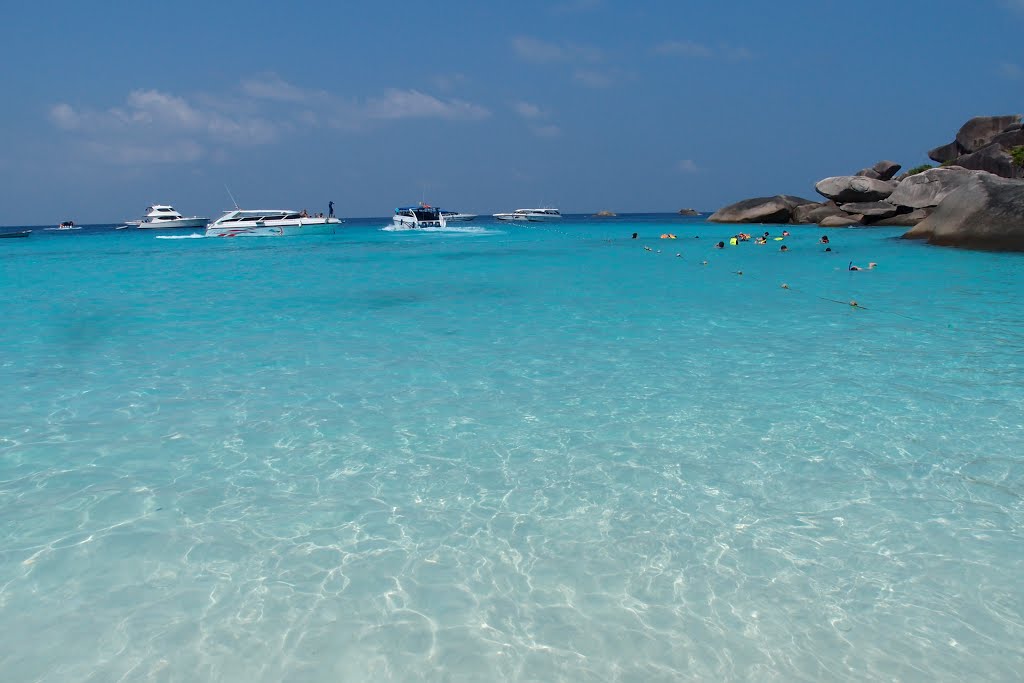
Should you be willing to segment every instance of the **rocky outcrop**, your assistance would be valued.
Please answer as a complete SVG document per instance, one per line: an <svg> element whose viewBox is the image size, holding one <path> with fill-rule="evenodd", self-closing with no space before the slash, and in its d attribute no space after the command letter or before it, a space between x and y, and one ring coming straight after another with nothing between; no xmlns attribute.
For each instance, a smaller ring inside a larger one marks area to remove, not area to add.
<svg viewBox="0 0 1024 683"><path fill-rule="evenodd" d="M1021 115L1016 115L973 117L959 129L953 142L930 150L928 156L939 163L948 164L952 163L967 168L992 172L1004 177L1013 177L1014 169L1012 164L996 163L992 160L997 157L996 150L991 149L984 157L976 157L972 155L996 143L1003 152L1008 152L1012 147L1024 144L1024 134L1021 134Z"/></svg>
<svg viewBox="0 0 1024 683"><path fill-rule="evenodd" d="M839 209L848 214L855 214L870 219L879 220L895 215L899 212L898 207L888 202L882 201L866 202L849 203L841 205Z"/></svg>
<svg viewBox="0 0 1024 683"><path fill-rule="evenodd" d="M837 176L823 179L815 185L815 190L827 198L839 203L860 202L869 202L885 199L896 189L897 183L890 181L884 181L862 176Z"/></svg>
<svg viewBox="0 0 1024 683"><path fill-rule="evenodd" d="M881 180L889 180L893 178L900 169L902 165L886 160L877 162L873 167L863 169L854 175L861 176Z"/></svg>
<svg viewBox="0 0 1024 683"><path fill-rule="evenodd" d="M908 239L925 239L932 244L994 250L1024 251L1024 181L1003 179L987 173L976 173L971 176L967 182L946 197L930 216L916 225L903 236Z"/></svg>
<svg viewBox="0 0 1024 683"><path fill-rule="evenodd" d="M791 222L797 224L814 224L829 216L840 215L845 215L844 213L835 202L827 201L827 202L807 204L798 206L792 212Z"/></svg>
<svg viewBox="0 0 1024 683"><path fill-rule="evenodd" d="M895 215L887 218L883 218L872 223L873 226L885 227L892 226L914 226L929 216L932 210L931 208L921 208L912 210L908 213L898 213Z"/></svg>
<svg viewBox="0 0 1024 683"><path fill-rule="evenodd" d="M842 215L836 215L828 216L820 220L818 225L822 227L828 227L832 228L843 227L848 227L856 225L861 225L863 221L863 216L859 215L844 214Z"/></svg>
<svg viewBox="0 0 1024 683"><path fill-rule="evenodd" d="M960 197L962 188L989 184L1000 177L1013 178L1024 173L1013 161L1020 156L1015 148L1024 147L1024 126L1020 115L975 117L961 126L953 141L930 151L928 156L944 165L937 168L925 166L912 169L912 174L896 175L902 166L885 159L852 175L827 177L819 181L814 189L828 200L817 202L787 195L750 199L725 207L707 219L714 222L819 224L824 227L839 227L856 225L879 226L911 226L906 236L915 237L919 229L929 229L928 236L937 235L933 243L946 244L943 231L933 228L948 220L947 202L952 196ZM992 217L996 225L1008 225L1018 203L1000 200L986 200L994 209L979 209L975 216ZM1015 242L1001 233L995 237L988 233L978 238L976 229L970 238L960 240L961 246L987 244L983 248L1006 248ZM1024 212L1016 214L1018 226L1024 224ZM966 208L959 211L967 216Z"/></svg>
<svg viewBox="0 0 1024 683"><path fill-rule="evenodd" d="M679 209L678 214L684 216L697 216L701 214L694 209L690 208Z"/></svg>
<svg viewBox="0 0 1024 683"><path fill-rule="evenodd" d="M609 210L602 210L593 215L597 217L613 217L617 216L617 214Z"/></svg>
<svg viewBox="0 0 1024 683"><path fill-rule="evenodd" d="M793 210L800 205L817 203L811 200L789 195L776 195L772 197L763 197L744 200L720 209L710 216L707 220L712 222L733 223L789 223L791 219Z"/></svg>
<svg viewBox="0 0 1024 683"><path fill-rule="evenodd" d="M896 190L889 196L887 201L893 205L912 208L936 207L946 196L966 183L973 172L957 166L949 166L930 169L908 177L900 182Z"/></svg>
<svg viewBox="0 0 1024 683"><path fill-rule="evenodd" d="M928 157L933 160L939 163L949 163L955 160L963 152L955 141L944 145L934 148L928 152Z"/></svg>
<svg viewBox="0 0 1024 683"><path fill-rule="evenodd" d="M998 143L992 143L974 152L957 158L957 165L967 169L985 171L1006 178L1011 178L1015 175L1013 160L1010 154Z"/></svg>

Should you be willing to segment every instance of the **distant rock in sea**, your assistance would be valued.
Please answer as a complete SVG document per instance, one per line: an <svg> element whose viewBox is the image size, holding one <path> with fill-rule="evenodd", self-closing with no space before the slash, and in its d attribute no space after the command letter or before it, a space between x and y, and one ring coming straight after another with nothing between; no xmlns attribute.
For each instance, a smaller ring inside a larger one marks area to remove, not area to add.
<svg viewBox="0 0 1024 683"><path fill-rule="evenodd" d="M700 216L700 213L694 209L690 208L683 208L678 211L678 214L684 216Z"/></svg>
<svg viewBox="0 0 1024 683"><path fill-rule="evenodd" d="M602 210L593 215L600 217L616 217L617 214L609 210Z"/></svg>

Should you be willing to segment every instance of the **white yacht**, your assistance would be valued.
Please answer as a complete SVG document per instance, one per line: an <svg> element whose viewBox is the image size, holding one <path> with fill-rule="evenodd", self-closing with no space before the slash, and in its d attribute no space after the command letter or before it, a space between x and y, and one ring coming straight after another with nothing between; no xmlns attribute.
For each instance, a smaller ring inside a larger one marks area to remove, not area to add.
<svg viewBox="0 0 1024 683"><path fill-rule="evenodd" d="M201 228L207 225L210 219L203 217L184 217L171 206L167 205L153 205L148 207L144 216L137 227L141 229L167 229L190 228ZM125 225L131 225L127 221Z"/></svg>
<svg viewBox="0 0 1024 683"><path fill-rule="evenodd" d="M392 228L399 229L446 228L448 220L446 213L437 208L422 203L418 206L401 207L396 208L393 217Z"/></svg>
<svg viewBox="0 0 1024 683"><path fill-rule="evenodd" d="M518 209L510 213L501 213L493 214L494 218L504 221L527 222L547 222L560 220L562 217L558 209L548 208L535 208L533 209Z"/></svg>
<svg viewBox="0 0 1024 683"><path fill-rule="evenodd" d="M251 210L235 209L228 212L206 227L205 237L282 236L313 235L333 234L336 227L342 223L341 219L330 217L316 217L305 215L304 211L266 209L262 210Z"/></svg>

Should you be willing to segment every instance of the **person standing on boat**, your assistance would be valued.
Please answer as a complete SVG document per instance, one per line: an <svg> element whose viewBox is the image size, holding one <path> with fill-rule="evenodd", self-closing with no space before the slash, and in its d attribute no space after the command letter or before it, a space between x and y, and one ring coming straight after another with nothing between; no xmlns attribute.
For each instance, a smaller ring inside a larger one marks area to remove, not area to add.
<svg viewBox="0 0 1024 683"><path fill-rule="evenodd" d="M334 216L334 203L333 201L329 201L329 217L333 218Z"/></svg>

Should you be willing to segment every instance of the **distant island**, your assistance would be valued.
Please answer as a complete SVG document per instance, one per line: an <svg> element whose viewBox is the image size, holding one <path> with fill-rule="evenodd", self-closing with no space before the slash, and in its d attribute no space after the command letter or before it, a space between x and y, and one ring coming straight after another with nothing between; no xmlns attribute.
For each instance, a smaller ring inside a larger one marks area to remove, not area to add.
<svg viewBox="0 0 1024 683"><path fill-rule="evenodd" d="M617 214L609 210L602 210L593 215L600 217L616 217Z"/></svg>
<svg viewBox="0 0 1024 683"><path fill-rule="evenodd" d="M819 201L791 195L752 198L723 207L709 217L708 221L728 223L816 224L822 227L877 226L906 226L911 229L902 236L908 239L925 239L931 244L1003 251L1024 251L1024 179L1024 128L1021 115L974 117L961 126L953 141L929 151L927 156L941 165L922 164L897 176L901 164L884 160L850 175L824 178L816 183L815 190L827 200Z"/></svg>
<svg viewBox="0 0 1024 683"><path fill-rule="evenodd" d="M678 211L678 214L684 216L698 216L701 214L697 210L690 208L683 208Z"/></svg>

